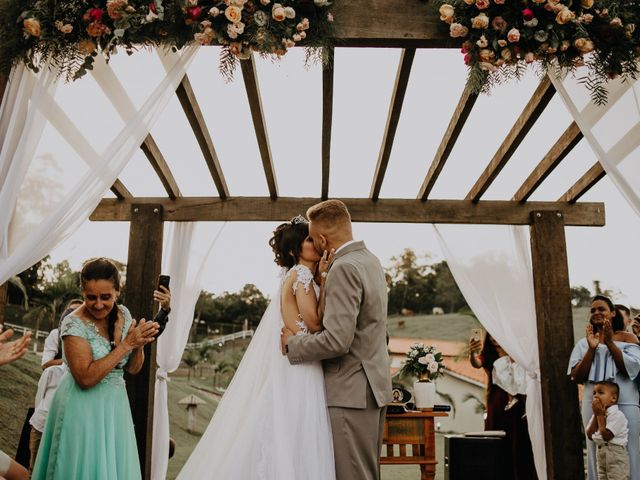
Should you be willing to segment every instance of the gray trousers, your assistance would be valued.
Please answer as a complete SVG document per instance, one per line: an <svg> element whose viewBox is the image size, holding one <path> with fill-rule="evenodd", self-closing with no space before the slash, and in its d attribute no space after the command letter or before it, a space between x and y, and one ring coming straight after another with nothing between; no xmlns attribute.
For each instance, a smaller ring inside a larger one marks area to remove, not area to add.
<svg viewBox="0 0 640 480"><path fill-rule="evenodd" d="M626 447L609 443L597 445L598 480L629 480L629 455Z"/></svg>
<svg viewBox="0 0 640 480"><path fill-rule="evenodd" d="M332 429L336 470L336 480L380 480L380 468L379 461L383 436L386 407L378 407L370 387L367 385L367 406L363 409L338 407L329 407L329 412Z"/></svg>

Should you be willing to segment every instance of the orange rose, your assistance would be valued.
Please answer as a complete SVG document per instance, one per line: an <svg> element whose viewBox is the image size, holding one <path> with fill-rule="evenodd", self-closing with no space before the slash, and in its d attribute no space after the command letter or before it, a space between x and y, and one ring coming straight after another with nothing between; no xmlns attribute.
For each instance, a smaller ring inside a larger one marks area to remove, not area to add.
<svg viewBox="0 0 640 480"><path fill-rule="evenodd" d="M41 27L39 21L32 17L24 20L23 25L24 31L29 35L35 37L40 37L41 33Z"/></svg>

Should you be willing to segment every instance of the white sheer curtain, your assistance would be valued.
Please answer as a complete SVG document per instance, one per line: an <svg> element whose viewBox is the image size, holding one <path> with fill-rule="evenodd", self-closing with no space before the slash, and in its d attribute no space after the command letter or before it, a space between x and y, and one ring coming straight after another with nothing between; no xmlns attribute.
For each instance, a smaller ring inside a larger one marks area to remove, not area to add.
<svg viewBox="0 0 640 480"><path fill-rule="evenodd" d="M52 73L45 69L33 79L33 75L22 67L16 68L12 73L0 120L2 148L0 159L0 230L0 283L37 262L72 233L86 220L124 168L163 111L185 73L198 47L190 47L185 49L156 88L148 91L140 109L133 108L122 87L109 88L108 82L99 82L109 103L116 107L123 120L122 127L111 132L101 127L100 122L73 122L54 98L55 81ZM48 120L66 143L65 148L79 157L82 166L65 163L66 153L50 154L44 159L34 157L34 151L41 138L44 120ZM111 77L110 68L98 57L93 78ZM93 146L96 142L105 146L100 153ZM95 98L89 98L85 101L98 104ZM39 200L36 213L33 200ZM39 170L49 168L46 175ZM166 55L159 51L161 57Z"/></svg>
<svg viewBox="0 0 640 480"><path fill-rule="evenodd" d="M607 86L609 96L607 104L603 106L597 106L591 102L585 86L581 84L573 77L568 77L563 80L549 76L562 99L608 176L639 216L640 214L640 87L638 80L623 82L619 80L610 81Z"/></svg>
<svg viewBox="0 0 640 480"><path fill-rule="evenodd" d="M171 276L172 309L167 327L159 339L156 359L158 366L155 385L153 440L151 474L152 480L163 480L167 475L169 441L168 382L168 374L176 370L179 366L186 345L193 320L195 307L201 288L202 276L212 250L226 223L221 226L216 234L212 235L203 223L182 222L178 223L168 223L167 245L164 251L163 272Z"/></svg>
<svg viewBox="0 0 640 480"><path fill-rule="evenodd" d="M526 227L497 226L493 225L439 225L434 227L441 248L458 286L469 305L484 327L527 373L526 391L527 395L526 410L529 430L538 478L543 480L547 478L539 367L539 361L532 267L530 256L529 233Z"/></svg>

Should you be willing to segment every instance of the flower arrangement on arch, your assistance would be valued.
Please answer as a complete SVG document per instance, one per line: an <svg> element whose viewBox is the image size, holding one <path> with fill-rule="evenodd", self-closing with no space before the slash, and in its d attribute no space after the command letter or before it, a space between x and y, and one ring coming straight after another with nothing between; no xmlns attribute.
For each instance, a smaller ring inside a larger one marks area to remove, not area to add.
<svg viewBox="0 0 640 480"><path fill-rule="evenodd" d="M188 44L222 45L220 71L230 79L239 59L248 59L252 51L279 58L295 45L314 47L328 46L333 18L329 8L329 0L31 0L4 0L0 5L0 70L6 74L15 63L22 61L35 72L48 61L55 65L68 80L80 77L90 69L97 54L101 53L108 58L120 46L129 54L139 47L150 46L179 49ZM316 51L308 53L307 57L327 54Z"/></svg>
<svg viewBox="0 0 640 480"><path fill-rule="evenodd" d="M440 19L449 25L449 36L462 40L463 61L469 66L468 86L475 92L487 91L493 86L514 77L519 78L527 65L536 62L545 74L550 68L569 72L582 65L588 66L588 73L581 80L591 92L593 100L599 104L606 103L606 81L619 76L635 79L639 73L640 45L640 29L636 28L640 19L640 1L634 0L440 0L439 5Z"/></svg>
<svg viewBox="0 0 640 480"><path fill-rule="evenodd" d="M426 346L421 343L412 344L406 355L406 359L400 374L404 376L411 375L418 377L419 381L432 381L444 374L445 366L442 353L437 351L434 346Z"/></svg>

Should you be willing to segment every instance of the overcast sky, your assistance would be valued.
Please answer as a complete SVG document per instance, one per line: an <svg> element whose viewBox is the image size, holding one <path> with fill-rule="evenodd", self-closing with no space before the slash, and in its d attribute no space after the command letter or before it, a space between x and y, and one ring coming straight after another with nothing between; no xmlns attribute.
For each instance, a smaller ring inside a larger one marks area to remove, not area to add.
<svg viewBox="0 0 640 480"><path fill-rule="evenodd" d="M330 197L368 197L385 124L400 51L392 49L336 49ZM317 65L305 70L302 51L295 49L280 63L257 59L261 93L280 196L320 196L321 72ZM415 60L389 165L380 198L415 198L464 86L466 70L458 50L418 50ZM208 125L232 196L255 196L268 194L240 71L235 81L227 84L217 72L217 48L201 48L188 73ZM571 284L590 287L594 279L622 294L617 300L640 306L639 261L640 220L606 177L581 200L606 202L606 227L568 227L567 238ZM430 198L447 199L463 198L490 160L532 94L539 80L532 72L520 82L502 86L490 96L480 96ZM274 289L277 271L267 242L277 222L228 223L217 242L202 287L211 292L235 291L252 282L267 294ZM161 120L151 131L185 196L216 196L216 190L177 99L173 98ZM509 199L572 120L557 94L483 199ZM356 224L355 232L386 265L406 247L432 256L434 262L443 259L430 225ZM75 268L90 256L105 255L126 262L128 233L127 223L85 223L76 233L51 253L54 261L68 259ZM582 140L530 200L556 200L597 160L586 142ZM141 68L160 79L161 66L153 55L137 54L130 59L120 54L111 61L137 106L151 88L147 77L140 79ZM119 178L135 196L165 196L165 192L141 151L137 153ZM96 117L96 105L73 101L78 91L63 86L58 98L71 118L118 124L108 105ZM54 130L47 129L38 148L38 155L74 155L62 148ZM78 89L96 90L92 79L88 77ZM212 238L222 225L209 223ZM100 151L100 138L93 142Z"/></svg>

